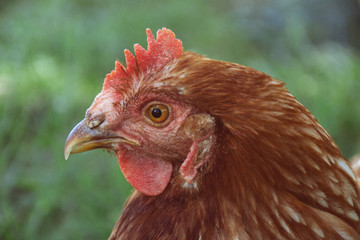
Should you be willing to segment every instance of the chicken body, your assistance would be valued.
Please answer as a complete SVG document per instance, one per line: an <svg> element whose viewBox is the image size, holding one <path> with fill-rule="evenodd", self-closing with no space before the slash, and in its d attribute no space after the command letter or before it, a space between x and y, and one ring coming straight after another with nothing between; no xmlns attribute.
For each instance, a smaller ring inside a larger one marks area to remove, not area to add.
<svg viewBox="0 0 360 240"><path fill-rule="evenodd" d="M237 64L214 60L191 52L182 52L175 49L169 56L163 50L150 65L140 57L135 60L128 56L128 70L117 64L117 70L107 76L103 89L87 112L86 117L70 134L65 147L65 155L101 147L114 151L118 158L120 167L128 181L137 189L126 202L123 213L115 226L110 239L314 239L360 239L359 209L360 199L355 176L333 140L312 115L284 88L284 84L257 70ZM148 29L149 53L154 39ZM158 32L158 43L162 36L170 30L164 29ZM135 46L135 53L141 57L142 50ZM166 61L156 61L167 56Z"/></svg>

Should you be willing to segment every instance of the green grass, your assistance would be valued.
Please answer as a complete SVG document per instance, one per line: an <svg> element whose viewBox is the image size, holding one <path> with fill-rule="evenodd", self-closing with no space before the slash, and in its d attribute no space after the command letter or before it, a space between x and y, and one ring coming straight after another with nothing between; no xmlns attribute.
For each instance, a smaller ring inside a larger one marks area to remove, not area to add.
<svg viewBox="0 0 360 240"><path fill-rule="evenodd" d="M154 31L164 26L172 29L183 42L185 50L192 50L214 58L236 62L256 68L286 82L289 89L317 118L333 137L347 158L360 152L360 53L349 45L325 37L315 43L311 40L312 33L303 21L305 14L279 0L270 9L284 12L284 20L279 29L270 21L266 27L258 24L257 16L247 14L247 9L264 9L246 0L241 6L229 0L220 5L217 1L114 1L53 0L49 1L24 1L5 1L0 4L0 228L0 239L106 239L121 212L122 205L132 189L122 176L115 158L100 150L71 156L67 162L63 156L64 142L71 128L84 117L85 111L101 88L104 75L113 69L115 59L123 60L122 50L138 42L145 45L145 28L149 27Z"/></svg>

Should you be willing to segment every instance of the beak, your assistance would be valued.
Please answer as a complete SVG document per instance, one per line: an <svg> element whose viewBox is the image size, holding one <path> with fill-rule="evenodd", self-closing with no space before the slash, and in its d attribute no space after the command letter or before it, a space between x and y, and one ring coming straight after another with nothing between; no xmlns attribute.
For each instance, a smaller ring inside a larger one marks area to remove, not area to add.
<svg viewBox="0 0 360 240"><path fill-rule="evenodd" d="M86 119L84 119L74 127L67 138L65 145L64 152L65 159L69 159L68 158L70 154L83 152L99 148L111 149L115 149L119 143L127 143L133 145L139 145L137 141L129 139L117 133L110 131L105 131L104 129L94 128L90 128Z"/></svg>

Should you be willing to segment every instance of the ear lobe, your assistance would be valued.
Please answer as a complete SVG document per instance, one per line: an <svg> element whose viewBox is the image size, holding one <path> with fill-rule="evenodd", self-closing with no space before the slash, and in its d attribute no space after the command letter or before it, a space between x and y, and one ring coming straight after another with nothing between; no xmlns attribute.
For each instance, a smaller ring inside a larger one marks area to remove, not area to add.
<svg viewBox="0 0 360 240"><path fill-rule="evenodd" d="M185 160L180 167L180 173L183 178L187 183L192 184L197 174L198 169L202 166L207 162L209 157L206 153L206 149L204 148L202 152L199 148L200 143L199 140L195 140L192 145L191 144L190 150Z"/></svg>
<svg viewBox="0 0 360 240"><path fill-rule="evenodd" d="M186 121L184 125L186 135L194 140L192 144L185 160L180 167L180 173L182 177L187 183L192 184L197 176L198 171L203 165L207 163L210 157L210 150L212 146L214 141L213 136L215 125L215 119L207 114L197 114L189 117Z"/></svg>

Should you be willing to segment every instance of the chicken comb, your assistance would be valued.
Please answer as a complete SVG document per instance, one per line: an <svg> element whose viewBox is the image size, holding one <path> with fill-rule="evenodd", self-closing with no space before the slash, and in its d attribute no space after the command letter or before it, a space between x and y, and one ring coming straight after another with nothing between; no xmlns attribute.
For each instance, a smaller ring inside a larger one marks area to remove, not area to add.
<svg viewBox="0 0 360 240"><path fill-rule="evenodd" d="M104 83L104 88L111 87L115 88L124 86L125 83L130 79L137 81L143 76L145 76L151 72L160 70L163 67L170 61L178 57L182 53L183 49L181 40L175 38L175 34L171 30L164 28L158 30L156 40L155 39L150 29L146 29L148 48L146 51L140 44L135 44L134 47L135 57L127 48L124 51L126 62L126 67L118 61L115 62L115 69L111 73L107 74Z"/></svg>

